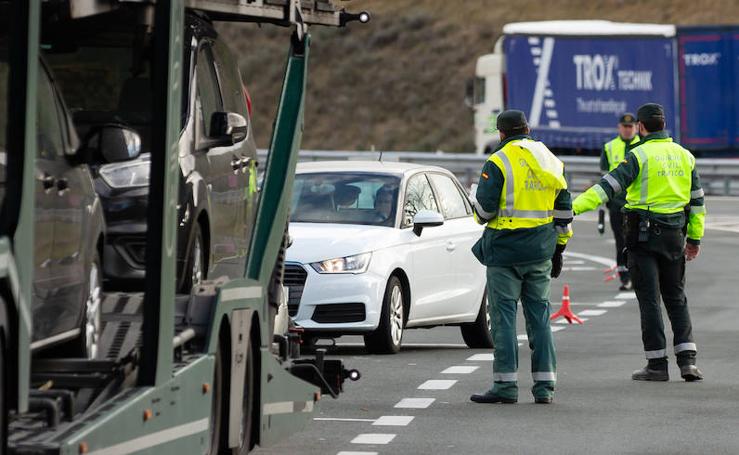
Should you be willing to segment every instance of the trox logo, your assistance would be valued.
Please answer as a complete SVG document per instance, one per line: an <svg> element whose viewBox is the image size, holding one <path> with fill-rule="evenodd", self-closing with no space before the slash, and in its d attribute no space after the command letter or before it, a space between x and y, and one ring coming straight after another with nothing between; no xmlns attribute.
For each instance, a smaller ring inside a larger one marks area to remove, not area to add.
<svg viewBox="0 0 739 455"><path fill-rule="evenodd" d="M573 55L573 62L576 68L576 82L577 90L608 91L618 90L625 91L652 91L652 71L628 70L619 70L619 56L595 54L597 55Z"/></svg>
<svg viewBox="0 0 739 455"><path fill-rule="evenodd" d="M716 52L714 53L700 53L684 54L683 57L686 66L712 66L717 65L722 53Z"/></svg>
<svg viewBox="0 0 739 455"><path fill-rule="evenodd" d="M601 55L573 55L573 61L576 67L576 81L578 90L595 90L599 91L606 90L612 90L616 88L616 82L614 78L614 71L618 65L618 57L614 55Z"/></svg>

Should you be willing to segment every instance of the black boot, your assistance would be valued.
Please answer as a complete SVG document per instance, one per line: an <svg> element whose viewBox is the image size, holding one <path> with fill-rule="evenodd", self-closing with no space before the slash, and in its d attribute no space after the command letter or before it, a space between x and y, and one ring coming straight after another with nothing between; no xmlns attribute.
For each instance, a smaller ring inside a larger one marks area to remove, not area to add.
<svg viewBox="0 0 739 455"><path fill-rule="evenodd" d="M650 360L645 367L632 373L632 379L639 381L668 381L669 379L668 366L666 360L662 359L657 359L655 360Z"/></svg>
<svg viewBox="0 0 739 455"><path fill-rule="evenodd" d="M695 365L689 364L680 366L681 377L688 382L703 380L703 374Z"/></svg>
<svg viewBox="0 0 739 455"><path fill-rule="evenodd" d="M517 403L517 398L504 397L496 394L491 391L489 391L482 394L473 394L470 398L471 401L478 403L496 403L513 404Z"/></svg>

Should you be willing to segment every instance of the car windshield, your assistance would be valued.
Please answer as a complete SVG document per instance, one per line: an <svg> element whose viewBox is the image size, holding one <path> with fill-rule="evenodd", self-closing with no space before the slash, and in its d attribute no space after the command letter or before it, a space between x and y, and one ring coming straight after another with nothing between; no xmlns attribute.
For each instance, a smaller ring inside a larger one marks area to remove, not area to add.
<svg viewBox="0 0 739 455"><path fill-rule="evenodd" d="M319 173L297 174L292 197L291 222L328 223L385 226L395 226L395 221L400 177L385 174L339 172L335 173Z"/></svg>

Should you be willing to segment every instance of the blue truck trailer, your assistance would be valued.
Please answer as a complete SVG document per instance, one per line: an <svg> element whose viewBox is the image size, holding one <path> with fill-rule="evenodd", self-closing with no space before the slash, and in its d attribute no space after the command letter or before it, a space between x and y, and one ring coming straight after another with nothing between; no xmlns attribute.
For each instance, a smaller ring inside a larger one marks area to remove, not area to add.
<svg viewBox="0 0 739 455"><path fill-rule="evenodd" d="M667 127L673 137L699 154L736 155L739 150L739 113L736 108L739 98L739 26L677 27L673 25L616 23L607 21L547 21L507 24L493 54L479 57L476 74L477 80L473 85L477 151L482 154L496 144L494 120L501 110L511 108L523 110L528 116L533 135L554 149L578 153L599 151L605 141L613 137L618 117L625 111L633 112L644 102L657 102L664 106L668 115Z"/></svg>

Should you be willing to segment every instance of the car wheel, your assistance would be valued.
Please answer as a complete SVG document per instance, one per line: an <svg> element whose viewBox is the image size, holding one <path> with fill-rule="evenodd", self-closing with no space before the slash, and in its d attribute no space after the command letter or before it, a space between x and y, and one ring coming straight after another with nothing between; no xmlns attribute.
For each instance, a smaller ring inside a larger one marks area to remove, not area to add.
<svg viewBox="0 0 739 455"><path fill-rule="evenodd" d="M82 358L93 359L98 358L99 353L102 328L102 281L101 262L96 252L90 268L83 310L83 314L79 337L67 344L60 347L61 351L55 351L62 357Z"/></svg>
<svg viewBox="0 0 739 455"><path fill-rule="evenodd" d="M242 409L242 418L240 432L240 447L232 449L232 455L247 455L255 445L255 441L253 436L255 389L256 379L254 374L256 357L255 343L251 339L246 361L246 368Z"/></svg>
<svg viewBox="0 0 739 455"><path fill-rule="evenodd" d="M195 223L192 230L191 237L191 245L188 258L186 262L187 265L184 271L185 274L181 291L185 293L189 294L194 286L196 286L201 282L206 279L207 272L206 265L206 253L202 231L199 224Z"/></svg>
<svg viewBox="0 0 739 455"><path fill-rule="evenodd" d="M461 333L464 340L469 348L493 348L494 344L492 336L492 322L490 314L490 306L487 295L487 291L485 291L478 313L476 320L470 323L465 323L461 325Z"/></svg>
<svg viewBox="0 0 739 455"><path fill-rule="evenodd" d="M384 296L379 325L377 329L364 337L365 345L367 349L370 353L383 354L393 354L399 352L401 344L405 322L405 304L403 296L403 289L400 280L395 276L391 276L388 282Z"/></svg>

